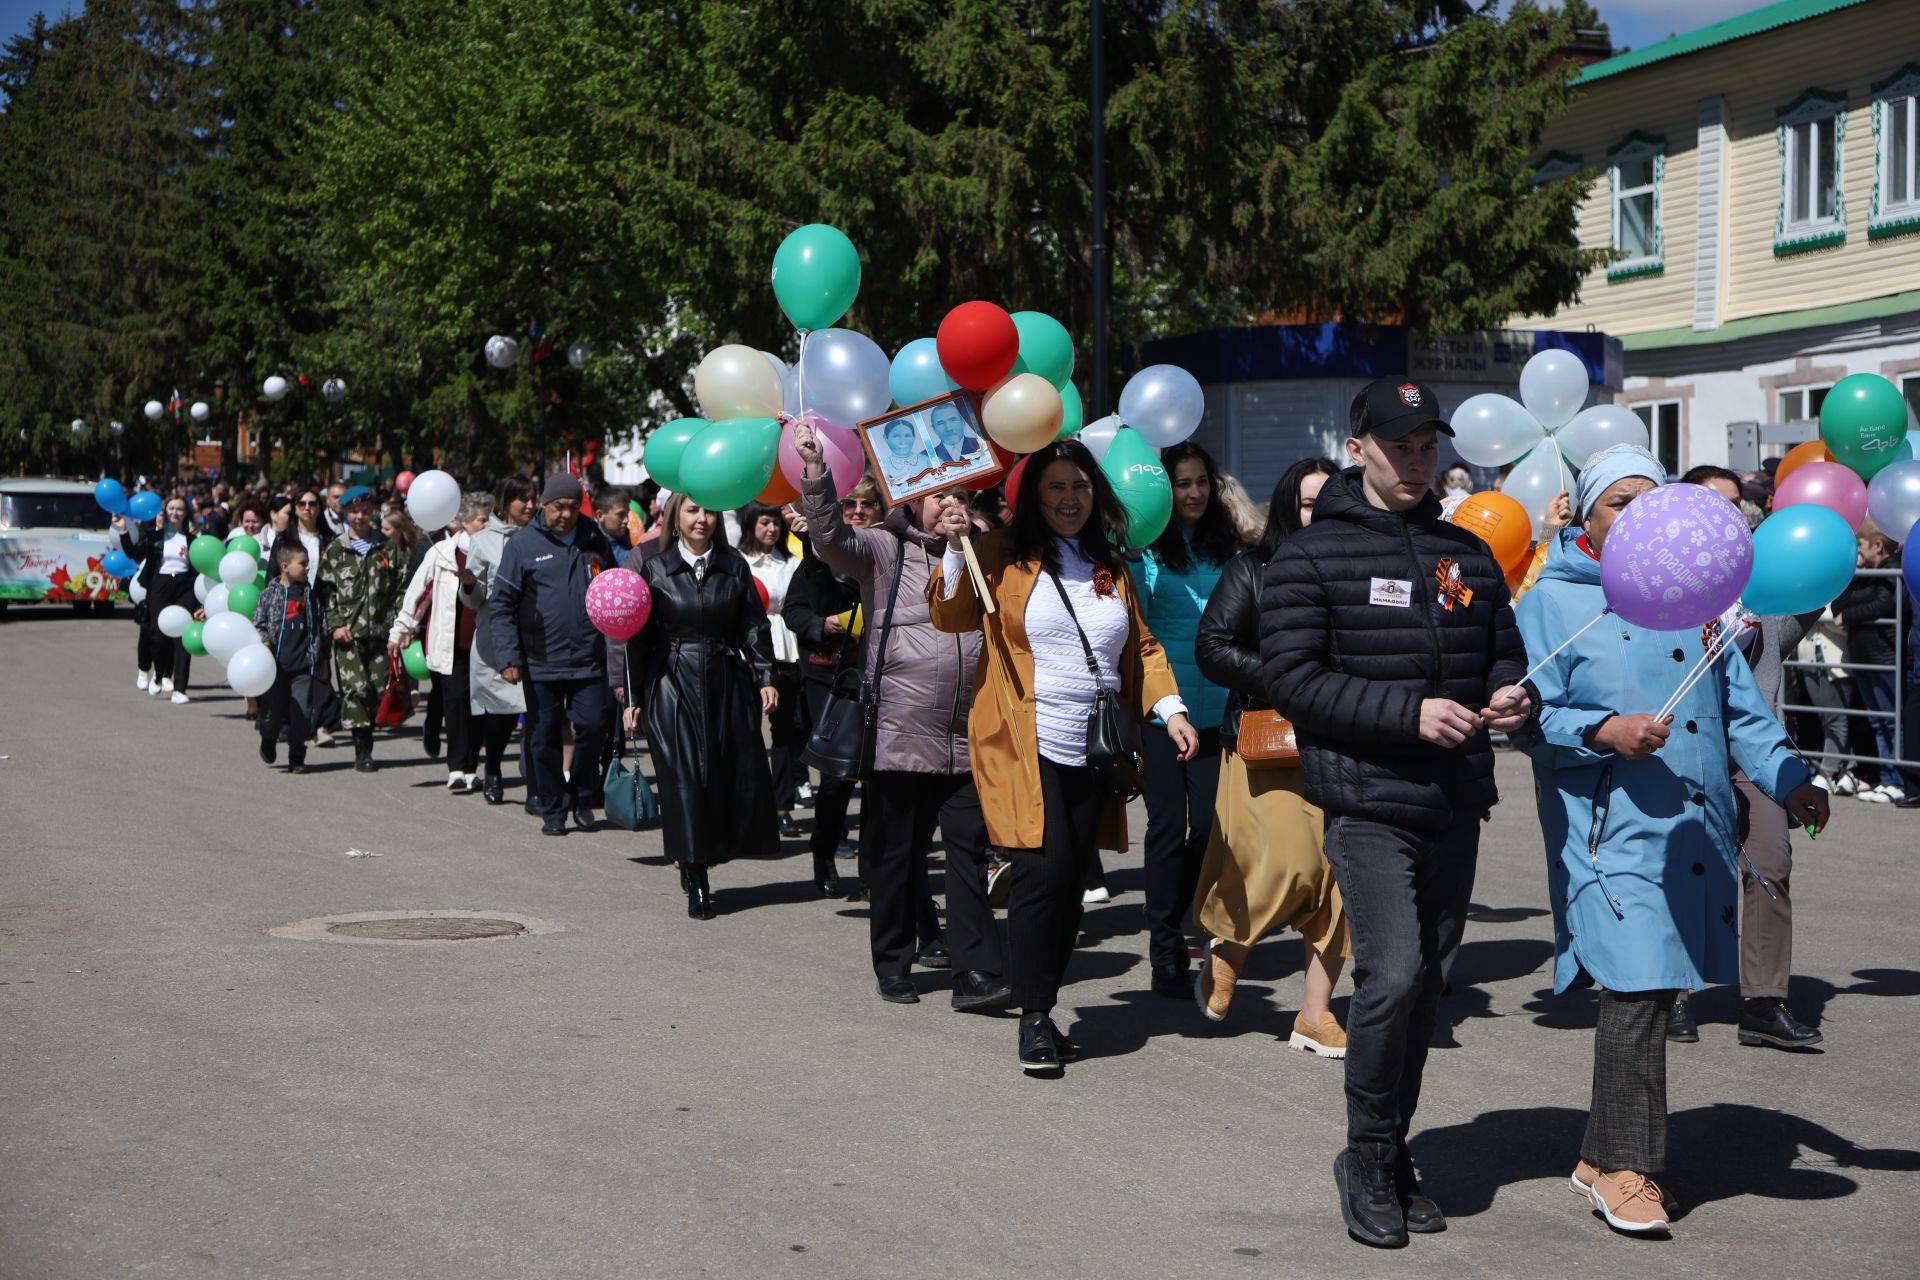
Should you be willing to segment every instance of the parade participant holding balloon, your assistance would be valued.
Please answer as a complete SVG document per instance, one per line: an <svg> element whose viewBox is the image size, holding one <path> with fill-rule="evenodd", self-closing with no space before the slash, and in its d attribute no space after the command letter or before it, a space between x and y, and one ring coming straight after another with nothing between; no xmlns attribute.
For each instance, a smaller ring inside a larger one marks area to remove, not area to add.
<svg viewBox="0 0 1920 1280"><path fill-rule="evenodd" d="M260 641L271 649L275 659L275 682L265 697L259 723L261 760L270 766L275 763L280 735L287 729L289 742L288 773L304 773L312 709L316 706L312 684L326 681L329 644L325 599L309 582L309 563L304 547L291 540L281 543L274 554L277 575L262 592L250 617Z"/></svg>
<svg viewBox="0 0 1920 1280"><path fill-rule="evenodd" d="M1727 643L1710 625L1747 585L1755 562L1745 521L1735 507L1704 489L1683 485L1661 490L1665 470L1646 450L1623 444L1593 456L1579 480L1583 529L1562 532L1535 588L1518 607L1521 628L1536 665L1539 719L1514 738L1534 763L1556 935L1555 991L1562 993L1584 977L1601 987L1589 1120L1570 1182L1618 1230L1635 1233L1668 1232L1674 1203L1652 1177L1667 1167L1666 1027L1676 991L1738 980L1734 855L1739 846L1731 767L1736 764L1799 825L1825 826L1828 801L1772 716L1745 662L1701 662L1706 646Z"/></svg>
<svg viewBox="0 0 1920 1280"><path fill-rule="evenodd" d="M740 516L741 533L738 547L764 593L774 658L774 682L780 701L770 720L771 762L775 802L782 838L797 838L801 833L790 814L807 768L800 758L810 730L802 687L797 640L783 619L784 605L794 574L800 563L788 547L789 529L778 508L756 503L743 510Z"/></svg>
<svg viewBox="0 0 1920 1280"><path fill-rule="evenodd" d="M432 543L408 583L388 635L388 654L398 656L417 639L421 641L425 666L433 675L445 719L448 771L447 789L451 792L471 792L479 785L479 746L470 696L472 646L477 614L462 592L478 582L468 565L471 536L485 529L492 506L491 495L475 493L461 496L454 520L460 533Z"/></svg>
<svg viewBox="0 0 1920 1280"><path fill-rule="evenodd" d="M1125 724L1161 719L1181 761L1193 760L1200 745L1163 650L1146 625L1122 552L1128 537L1127 512L1086 447L1071 439L1046 445L1025 460L1011 526L980 539L976 556L994 608L980 594L962 549L972 527L963 503L943 507L938 524L949 544L928 590L933 625L949 633L986 633L967 726L970 758L991 845L1012 851L1013 875L1008 911L1011 1004L1021 1009L1017 1060L1027 1073L1053 1072L1078 1052L1051 1019L1083 917L1083 888L1097 848L1126 850L1126 791L1138 788L1137 757L1127 754ZM1096 720L1117 733L1095 736Z"/></svg>
<svg viewBox="0 0 1920 1280"><path fill-rule="evenodd" d="M363 495L347 504L347 532L326 545L320 559L319 584L329 618L333 648L331 666L337 678L342 722L353 738L356 771L373 772L373 717L387 683L388 667L385 640L405 583L404 566L396 551L375 528L372 501ZM300 540L304 546L307 537L303 526Z"/></svg>
<svg viewBox="0 0 1920 1280"><path fill-rule="evenodd" d="M1429 485L1439 460L1438 433L1453 434L1429 388L1411 380L1382 378L1368 384L1350 405L1349 466L1320 489L1312 524L1283 542L1265 576L1260 623L1262 674L1270 704L1296 727L1307 797L1326 813L1325 851L1342 891L1355 961L1345 1074L1349 1141L1334 1163L1340 1203L1350 1236L1374 1247L1398 1247L1411 1232L1442 1231L1445 1217L1421 1191L1407 1146L1448 959L1462 937L1484 820L1498 799L1488 729L1511 733L1530 717L1523 652L1501 567L1478 536L1444 522Z"/></svg>
<svg viewBox="0 0 1920 1280"><path fill-rule="evenodd" d="M150 619L156 634L149 639L149 651L154 663L154 678L149 681L148 695L170 694L174 704L187 703L191 660L184 638L185 630L162 631L159 625L162 614L172 607L187 616L198 611L194 590L196 574L190 555L193 538L187 504L181 496L167 498L155 535L143 541L145 564L141 574L147 583ZM123 540L123 547L132 555L130 541Z"/></svg>
<svg viewBox="0 0 1920 1280"><path fill-rule="evenodd" d="M778 711L770 628L760 594L743 555L719 539L720 517L678 492L665 511L662 550L639 567L652 601L646 625L613 655L613 677L632 686L637 704L625 709L627 731L638 732L643 716L656 776L664 851L679 867L691 919L708 920L716 914L708 868L738 857L769 857L779 851L771 778L760 730L761 717Z"/></svg>
<svg viewBox="0 0 1920 1280"><path fill-rule="evenodd" d="M506 746L526 705L521 687L502 678L492 657L490 596L507 540L527 524L534 509L535 488L530 478L514 474L498 482L486 525L472 536L467 567L473 578L462 585L462 601L475 612L474 642L470 654L470 705L484 757L481 791L488 804L504 804L504 782L501 766ZM531 791L531 772L525 768L523 751L523 777Z"/></svg>

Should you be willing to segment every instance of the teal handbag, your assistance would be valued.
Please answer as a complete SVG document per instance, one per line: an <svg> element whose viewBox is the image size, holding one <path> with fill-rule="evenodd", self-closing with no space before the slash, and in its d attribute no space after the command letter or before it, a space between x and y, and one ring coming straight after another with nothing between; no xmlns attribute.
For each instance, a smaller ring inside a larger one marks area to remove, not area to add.
<svg viewBox="0 0 1920 1280"><path fill-rule="evenodd" d="M623 754L617 754L608 767L604 781L604 807L607 818L626 831L638 831L641 826L658 822L659 812L655 796L645 776L636 769L629 769L624 762Z"/></svg>

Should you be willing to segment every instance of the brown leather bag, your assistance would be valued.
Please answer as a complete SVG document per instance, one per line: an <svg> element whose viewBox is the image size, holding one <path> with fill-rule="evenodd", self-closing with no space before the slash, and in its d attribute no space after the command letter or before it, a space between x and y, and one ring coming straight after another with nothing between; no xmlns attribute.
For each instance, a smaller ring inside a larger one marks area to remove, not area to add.
<svg viewBox="0 0 1920 1280"><path fill-rule="evenodd" d="M1299 768L1299 753L1293 724L1273 710L1251 710L1242 713L1239 724L1236 751L1251 769Z"/></svg>

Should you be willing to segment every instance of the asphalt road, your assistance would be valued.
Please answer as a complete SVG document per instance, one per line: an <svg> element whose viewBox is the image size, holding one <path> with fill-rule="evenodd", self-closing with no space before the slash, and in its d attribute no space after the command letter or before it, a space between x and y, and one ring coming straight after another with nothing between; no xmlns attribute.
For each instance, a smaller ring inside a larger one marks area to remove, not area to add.
<svg viewBox="0 0 1920 1280"><path fill-rule="evenodd" d="M1489 828L1445 1046L1433 1054L1414 1150L1452 1229L1386 1255L1345 1239L1329 1174L1344 1131L1339 1066L1285 1049L1302 962L1297 937L1263 943L1227 1024L1147 992L1138 853L1110 863L1119 898L1091 912L1061 1012L1090 1057L1056 1081L1021 1076L1012 1020L952 1013L941 973L917 975L927 1001L901 1008L873 996L861 906L813 898L805 853L718 870L719 920L691 923L655 836L608 832L546 840L520 811L446 794L416 735L380 743L381 772L356 776L345 748L316 753L321 771L295 779L263 768L236 699L214 695L179 708L135 693L130 622L18 613L0 625L0 1277L181 1277L1080 1276L1476 1275L1909 1276L1920 1270L1920 1122L1910 1070L1920 1019L1920 815L1843 800L1829 835L1800 854L1794 1005L1828 1033L1824 1054L1736 1048L1734 991L1699 996L1704 1039L1671 1054L1675 1190L1688 1206L1671 1242L1619 1239L1567 1190L1590 1082L1591 998L1552 998L1543 865L1525 768L1503 759L1504 803ZM457 907L524 913L558 930L509 939L406 946L291 940L268 931L329 912Z"/></svg>

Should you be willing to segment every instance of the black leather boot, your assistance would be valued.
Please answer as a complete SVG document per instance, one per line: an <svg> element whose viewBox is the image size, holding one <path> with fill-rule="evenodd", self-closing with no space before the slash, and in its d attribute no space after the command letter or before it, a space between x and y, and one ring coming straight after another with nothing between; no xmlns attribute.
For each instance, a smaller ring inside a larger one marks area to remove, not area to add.
<svg viewBox="0 0 1920 1280"><path fill-rule="evenodd" d="M815 888L822 898L839 898L843 896L843 889L832 854L823 855L816 853L813 857L813 875Z"/></svg>
<svg viewBox="0 0 1920 1280"><path fill-rule="evenodd" d="M690 918L698 920L711 920L715 914L708 874L708 868L704 865L692 865L686 869L689 883L688 896L688 913Z"/></svg>
<svg viewBox="0 0 1920 1280"><path fill-rule="evenodd" d="M1681 1043L1693 1043L1699 1040L1698 1028L1690 1011L1687 993L1682 993L1675 1001L1669 1015L1667 1033L1667 1039L1672 1042Z"/></svg>
<svg viewBox="0 0 1920 1280"><path fill-rule="evenodd" d="M374 772L377 767L372 759L373 739L373 731L371 727L353 728L352 733L355 755L354 767L357 772Z"/></svg>
<svg viewBox="0 0 1920 1280"><path fill-rule="evenodd" d="M487 766L483 775L482 792L486 802L490 805L498 805L505 802L502 773L497 767Z"/></svg>

